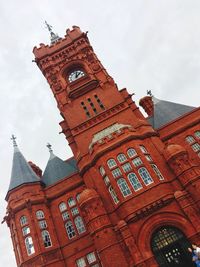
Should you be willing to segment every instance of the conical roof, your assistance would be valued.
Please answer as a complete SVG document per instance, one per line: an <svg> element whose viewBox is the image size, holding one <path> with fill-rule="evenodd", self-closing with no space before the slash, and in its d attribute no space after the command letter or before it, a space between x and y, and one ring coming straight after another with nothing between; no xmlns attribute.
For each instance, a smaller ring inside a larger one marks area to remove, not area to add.
<svg viewBox="0 0 200 267"><path fill-rule="evenodd" d="M14 146L14 153L13 157L12 170L9 188L8 191L9 191L23 184L31 183L40 182L40 180L39 178L32 169L22 154L18 148L16 144Z"/></svg>
<svg viewBox="0 0 200 267"><path fill-rule="evenodd" d="M51 149L50 152L50 157L49 159L43 175L42 178L43 183L47 186L51 185L55 183L63 178L67 177L74 173L78 171L77 165L76 164L76 160L73 158L68 159L66 162L61 159L55 155L53 153Z"/></svg>
<svg viewBox="0 0 200 267"><path fill-rule="evenodd" d="M153 96L152 98L154 106L154 111L153 116L149 117L148 120L155 129L159 128L172 121L190 112L196 108L194 107L185 105L172 102L158 99L157 98Z"/></svg>

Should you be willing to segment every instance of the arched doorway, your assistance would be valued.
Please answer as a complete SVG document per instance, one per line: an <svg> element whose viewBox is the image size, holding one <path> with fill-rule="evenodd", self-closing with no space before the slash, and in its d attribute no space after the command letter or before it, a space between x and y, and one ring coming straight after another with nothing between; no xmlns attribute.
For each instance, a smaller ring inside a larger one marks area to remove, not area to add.
<svg viewBox="0 0 200 267"><path fill-rule="evenodd" d="M183 233L178 229L174 227L170 226L163 226L155 231L152 236L151 243L151 247L154 255L157 262L160 267L193 267L196 265L192 262L192 258L187 248L191 246L189 242Z"/></svg>

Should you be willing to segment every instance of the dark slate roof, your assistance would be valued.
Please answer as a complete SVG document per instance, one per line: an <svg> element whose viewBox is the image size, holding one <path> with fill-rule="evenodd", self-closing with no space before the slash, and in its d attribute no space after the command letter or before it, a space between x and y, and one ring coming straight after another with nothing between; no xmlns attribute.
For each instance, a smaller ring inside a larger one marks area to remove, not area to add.
<svg viewBox="0 0 200 267"><path fill-rule="evenodd" d="M31 183L40 182L40 180L39 178L32 169L22 154L19 150L17 146L15 146L14 149L13 161L12 170L9 188L8 191L9 191L23 184Z"/></svg>
<svg viewBox="0 0 200 267"><path fill-rule="evenodd" d="M73 157L66 161L66 162L61 159L53 154L53 152L51 152L50 155L50 157L46 167L43 175L42 178L43 183L47 186L51 185L55 183L61 179L71 175L72 174L78 171L77 164L76 166L76 161Z"/></svg>
<svg viewBox="0 0 200 267"><path fill-rule="evenodd" d="M153 126L152 127L156 129L161 127L170 122L190 112L195 109L195 107L179 104L172 102L161 100L158 99L154 97L152 97L152 99L154 103L154 115L148 118L149 123Z"/></svg>

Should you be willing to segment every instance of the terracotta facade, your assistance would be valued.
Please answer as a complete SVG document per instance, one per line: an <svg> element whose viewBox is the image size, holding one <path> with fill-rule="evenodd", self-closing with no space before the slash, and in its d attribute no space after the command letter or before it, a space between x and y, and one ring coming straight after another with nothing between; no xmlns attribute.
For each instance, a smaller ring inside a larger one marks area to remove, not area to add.
<svg viewBox="0 0 200 267"><path fill-rule="evenodd" d="M81 32L79 27L74 26L72 30L67 30L66 36L49 46L41 44L39 48L35 47L33 51L37 65L50 85L52 91L63 119L60 125L76 160L79 171L61 179L52 185L46 186L40 182L32 184L23 184L9 191L6 197L8 204L8 210L6 220L10 229L16 258L17 266L50 266L54 267L65 266L102 266L106 267L147 266L176 266L172 263L176 256L168 254L173 243L185 256L189 257L183 247L178 247L176 238L169 237L168 246L161 242L160 249L154 250L153 246L153 237L157 231L167 232L170 227L182 233L185 242L200 244L200 139L200 109L196 108L192 111L164 125L155 130L141 112L126 89L118 90L117 86L112 78L107 72L95 54L90 44L86 33ZM152 96L146 96L140 101L150 118L154 113ZM46 226L42 228L49 232L50 240L50 245L45 247L41 233L42 229L38 225L41 220L46 220ZM25 238L31 236L34 249L28 256ZM75 220L78 216L84 219L85 230L78 229ZM41 177L41 170L31 162L30 166ZM69 225L70 234L66 232L66 225L68 221L72 222L73 232ZM59 206L62 202L67 204L67 215ZM24 225L19 222L22 215L29 219ZM24 226L28 226L30 233L23 235L22 230ZM35 213L40 209L45 214L38 219ZM71 198L76 201L71 207L66 202ZM191 142L185 141L188 136L193 137ZM164 250L169 248L168 253ZM163 260L158 258L162 256Z"/></svg>

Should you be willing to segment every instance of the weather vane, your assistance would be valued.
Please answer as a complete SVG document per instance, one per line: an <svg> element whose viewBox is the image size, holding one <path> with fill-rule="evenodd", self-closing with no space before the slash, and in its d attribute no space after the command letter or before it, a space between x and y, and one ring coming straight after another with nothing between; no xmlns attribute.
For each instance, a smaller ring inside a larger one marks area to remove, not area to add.
<svg viewBox="0 0 200 267"><path fill-rule="evenodd" d="M46 145L49 150L50 154L51 153L53 152L52 147L53 146L49 143L46 144L48 145Z"/></svg>
<svg viewBox="0 0 200 267"><path fill-rule="evenodd" d="M151 90L147 90L147 95L152 96L153 96Z"/></svg>
<svg viewBox="0 0 200 267"><path fill-rule="evenodd" d="M17 147L16 139L17 139L13 134L11 138L11 139L13 142L13 147Z"/></svg>
<svg viewBox="0 0 200 267"><path fill-rule="evenodd" d="M46 27L50 33L51 39L51 44L53 44L57 42L57 41L61 39L58 35L53 32L52 29L53 28L49 23L48 25L47 21L45 21Z"/></svg>

